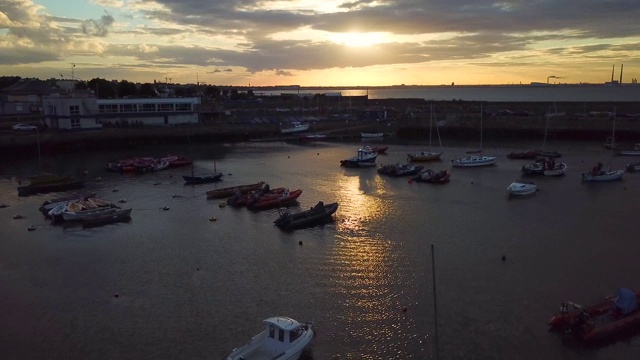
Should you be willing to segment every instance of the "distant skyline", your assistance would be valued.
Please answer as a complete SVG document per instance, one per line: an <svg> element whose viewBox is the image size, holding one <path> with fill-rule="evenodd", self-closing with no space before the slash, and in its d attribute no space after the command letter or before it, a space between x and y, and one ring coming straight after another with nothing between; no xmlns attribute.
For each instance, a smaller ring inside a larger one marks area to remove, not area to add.
<svg viewBox="0 0 640 360"><path fill-rule="evenodd" d="M93 78L147 82L200 83L237 86L276 86L280 85L329 86L455 85L554 83L603 83L613 78L618 81L624 63L623 82L640 77L640 13L636 0L528 0L487 1L479 0L457 0L439 1L417 0L312 1L308 0L0 0L0 75L11 76L89 80Z"/></svg>

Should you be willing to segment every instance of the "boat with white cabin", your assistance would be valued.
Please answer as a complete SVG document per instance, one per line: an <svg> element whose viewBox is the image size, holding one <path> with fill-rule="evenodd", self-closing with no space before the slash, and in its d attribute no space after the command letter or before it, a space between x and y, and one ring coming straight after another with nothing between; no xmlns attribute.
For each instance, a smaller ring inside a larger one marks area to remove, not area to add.
<svg viewBox="0 0 640 360"><path fill-rule="evenodd" d="M281 316L275 316L264 320L265 329L243 345L233 350L230 354L226 356L225 360L298 360L304 349L309 345L315 334L313 328L312 323L300 323L292 318Z"/></svg>

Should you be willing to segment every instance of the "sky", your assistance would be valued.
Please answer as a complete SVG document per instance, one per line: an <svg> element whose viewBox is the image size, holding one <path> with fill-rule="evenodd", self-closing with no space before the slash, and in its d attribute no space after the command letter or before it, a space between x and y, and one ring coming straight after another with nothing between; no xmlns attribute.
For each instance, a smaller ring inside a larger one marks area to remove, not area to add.
<svg viewBox="0 0 640 360"><path fill-rule="evenodd" d="M93 78L139 82L203 83L214 85L250 86L271 86L286 85L319 86L462 85L552 83L602 83L619 78L623 66L623 82L628 83L640 76L640 8L636 0L514 0L496 1L474 0L69 0L0 0L0 76L11 76L89 80Z"/></svg>

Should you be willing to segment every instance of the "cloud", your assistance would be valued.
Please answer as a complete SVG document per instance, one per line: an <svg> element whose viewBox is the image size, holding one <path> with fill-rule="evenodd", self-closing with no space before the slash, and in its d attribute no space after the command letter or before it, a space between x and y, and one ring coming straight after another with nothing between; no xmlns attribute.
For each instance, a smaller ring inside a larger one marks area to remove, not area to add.
<svg viewBox="0 0 640 360"><path fill-rule="evenodd" d="M83 33L92 36L104 37L107 36L110 27L115 23L115 19L111 15L107 13L98 19L90 19L83 22L81 26Z"/></svg>

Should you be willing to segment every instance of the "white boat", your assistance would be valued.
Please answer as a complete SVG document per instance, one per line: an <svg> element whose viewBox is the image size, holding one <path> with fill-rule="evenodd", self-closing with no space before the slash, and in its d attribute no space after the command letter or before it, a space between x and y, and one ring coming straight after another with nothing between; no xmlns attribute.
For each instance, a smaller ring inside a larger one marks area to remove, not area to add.
<svg viewBox="0 0 640 360"><path fill-rule="evenodd" d="M640 156L640 143L636 143L633 149L627 149L619 150L617 154L619 155L630 156Z"/></svg>
<svg viewBox="0 0 640 360"><path fill-rule="evenodd" d="M507 188L509 195L514 196L523 196L535 194L537 190L537 186L532 182L523 182L513 181Z"/></svg>
<svg viewBox="0 0 640 360"><path fill-rule="evenodd" d="M311 323L302 324L295 320L288 317L276 316L264 320L265 330L256 335L248 342L232 351L225 359L228 360L297 360L303 351L310 343L314 336L314 331Z"/></svg>
<svg viewBox="0 0 640 360"><path fill-rule="evenodd" d="M440 151L431 151L432 129L432 125L434 121L434 113L432 103L431 105L430 125L429 132L429 150L423 150L407 154L410 161L417 162L432 161L440 159L443 152L442 149L442 145L438 127L436 121L436 130L440 146Z"/></svg>
<svg viewBox="0 0 640 360"><path fill-rule="evenodd" d="M551 168L547 168L542 172L546 176L560 176L565 175L567 168L567 167L566 163L554 163L552 167Z"/></svg>
<svg viewBox="0 0 640 360"><path fill-rule="evenodd" d="M488 166L496 164L497 158L498 157L474 155L452 160L452 165L455 167L473 167Z"/></svg>
<svg viewBox="0 0 640 360"><path fill-rule="evenodd" d="M365 132L361 132L361 137L370 139L373 138L382 138L384 137L384 133L380 132L372 133Z"/></svg>
<svg viewBox="0 0 640 360"><path fill-rule="evenodd" d="M452 165L455 167L473 167L488 166L496 164L498 158L494 156L470 155L465 157L452 160ZM478 150L467 151L468 154L477 153L482 153L483 137L482 132L483 124L483 107L481 104L480 113L480 149Z"/></svg>
<svg viewBox="0 0 640 360"><path fill-rule="evenodd" d="M606 171L600 171L596 173L591 172L582 174L582 182L597 182L612 181L621 179L624 172L624 170L610 170Z"/></svg>
<svg viewBox="0 0 640 360"><path fill-rule="evenodd" d="M375 161L378 155L378 152L374 151L371 147L367 146L365 147L359 148L356 156L346 159L340 161L341 166L350 167L362 167L375 166Z"/></svg>
<svg viewBox="0 0 640 360"><path fill-rule="evenodd" d="M291 127L281 129L282 134L301 132L305 131L309 129L309 124L305 124L298 121L293 121L295 122L291 122Z"/></svg>

